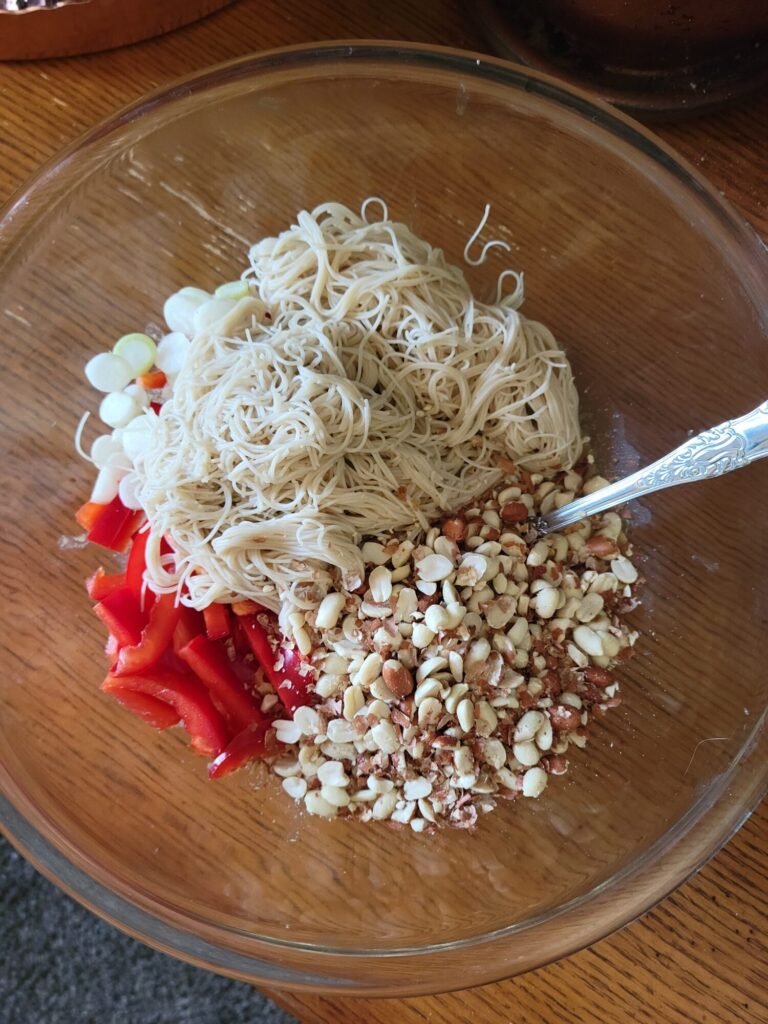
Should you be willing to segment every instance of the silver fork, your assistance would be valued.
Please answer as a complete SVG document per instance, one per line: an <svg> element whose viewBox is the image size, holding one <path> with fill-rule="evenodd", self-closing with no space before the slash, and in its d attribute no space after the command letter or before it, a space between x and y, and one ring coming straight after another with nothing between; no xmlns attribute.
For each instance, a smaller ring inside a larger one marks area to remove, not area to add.
<svg viewBox="0 0 768 1024"><path fill-rule="evenodd" d="M716 477L740 468L768 455L768 400L752 411L697 434L669 453L643 469L536 519L534 525L538 533L544 534L559 530L586 517L599 513L632 499L672 486Z"/></svg>

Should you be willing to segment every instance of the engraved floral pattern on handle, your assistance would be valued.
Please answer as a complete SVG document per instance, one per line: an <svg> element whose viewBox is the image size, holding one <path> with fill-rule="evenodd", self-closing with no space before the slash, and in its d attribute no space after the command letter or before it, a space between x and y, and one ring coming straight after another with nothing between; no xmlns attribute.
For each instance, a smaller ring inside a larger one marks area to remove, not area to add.
<svg viewBox="0 0 768 1024"><path fill-rule="evenodd" d="M655 488L720 476L747 465L768 438L768 400L753 411L743 416L703 431L649 467L647 472L634 480L637 489L649 487Z"/></svg>
<svg viewBox="0 0 768 1024"><path fill-rule="evenodd" d="M715 477L744 466L749 461L746 438L729 423L704 431L652 466L647 474L637 480L637 487L668 485Z"/></svg>
<svg viewBox="0 0 768 1024"><path fill-rule="evenodd" d="M768 400L755 409L739 417L703 431L648 467L541 517L536 527L540 534L560 529L587 516L596 514L624 502L670 486L716 477L743 467L754 461L768 456Z"/></svg>

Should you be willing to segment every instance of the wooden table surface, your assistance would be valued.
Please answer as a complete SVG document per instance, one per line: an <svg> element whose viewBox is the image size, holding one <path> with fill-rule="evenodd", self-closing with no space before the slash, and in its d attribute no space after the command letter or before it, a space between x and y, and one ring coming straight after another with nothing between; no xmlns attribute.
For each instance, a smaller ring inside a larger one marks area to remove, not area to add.
<svg viewBox="0 0 768 1024"><path fill-rule="evenodd" d="M359 1000L270 993L305 1023L413 1024L424 1021L483 1024L619 1024L632 1021L636 1024L762 1024L768 1017L768 811L764 804L725 849L695 878L635 924L575 956L512 981L448 995L400 1000ZM486 46L465 11L470 7L450 0L376 0L362 3L355 0L243 0L199 23L156 40L108 53L66 60L0 65L0 199L5 199L43 161L106 114L180 75L258 49L335 38L386 38L438 43L480 50ZM768 237L768 211L765 205L765 171L768 164L768 96L750 99L734 109L655 129L705 174L764 237Z"/></svg>

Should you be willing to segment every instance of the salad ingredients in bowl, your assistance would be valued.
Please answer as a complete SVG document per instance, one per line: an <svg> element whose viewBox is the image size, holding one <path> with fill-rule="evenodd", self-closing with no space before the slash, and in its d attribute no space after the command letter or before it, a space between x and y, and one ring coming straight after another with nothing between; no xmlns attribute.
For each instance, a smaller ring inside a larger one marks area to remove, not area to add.
<svg viewBox="0 0 768 1024"><path fill-rule="evenodd" d="M16 845L72 895L134 934L172 953L260 984L391 996L485 983L550 961L600 938L657 902L723 844L764 792L766 782L764 564L768 553L753 510L766 504L760 466L709 482L704 502L694 488L670 488L663 501L633 503L631 520L606 515L564 535L569 549L546 548L530 537L523 509L545 511L571 494L620 479L696 432L764 399L765 250L708 184L641 126L538 74L485 57L401 45L333 45L266 54L191 77L101 126L45 170L0 218L3 467L7 517L2 539L8 612L0 621L0 813ZM342 329L345 261L302 216L319 249L333 255L319 276L297 210L309 216L331 196L363 223L341 233L380 232L367 255L368 271L380 275L360 318ZM121 648L102 656L108 629L87 605L109 606L129 563L142 566L138 618L114 600L124 631ZM95 355L109 355L121 335L144 333L114 353L130 367L103 425L93 428L110 392L93 390L82 369ZM96 535L123 551L61 539L110 458L95 505L111 507ZM167 615L153 629L166 644L152 691L129 690L123 680L151 675L135 653L158 601ZM409 822L357 822L396 789ZM237 728L256 708L269 722L266 757L250 758L261 724ZM224 752L245 766L214 782L206 767ZM307 678L308 705L289 709L278 693ZM413 262L405 311L388 278ZM72 429L86 408L81 445L96 467L72 458ZM251 615L265 628L256 654L240 626ZM398 748L356 751L392 726ZM496 786L498 739L515 786ZM451 813L478 810L476 827L451 828ZM202 727L201 704L212 707L227 732ZM514 797L527 772L539 798ZM490 218L466 251L487 198ZM212 319L196 331L194 315L210 302ZM124 704L99 689L113 675ZM333 820L307 811L340 801ZM390 215L364 197L384 193Z"/></svg>
<svg viewBox="0 0 768 1024"><path fill-rule="evenodd" d="M585 747L589 723L620 703L616 666L632 654L637 634L625 622L638 578L622 518L613 512L539 539L534 517L604 485L583 445L570 366L547 329L521 315L522 278L506 270L499 279L495 304L477 301L458 268L382 210L369 221L370 199L358 214L336 203L299 213L296 225L251 249L251 265L242 278L209 292L185 287L164 304L169 332L156 341L145 333L129 334L85 365L89 383L106 392L98 416L114 430L95 439L89 454L99 471L90 500L77 514L89 540L128 556L124 573L97 572L86 583L97 615L108 629L106 692L158 730L182 723L194 751L210 758L209 775L217 779L255 760L264 761L310 814L409 825L414 832L429 832L442 823L469 829L501 799L541 796L550 777L567 773L569 752ZM515 289L502 295L508 275ZM461 490L470 498L452 506Z"/></svg>

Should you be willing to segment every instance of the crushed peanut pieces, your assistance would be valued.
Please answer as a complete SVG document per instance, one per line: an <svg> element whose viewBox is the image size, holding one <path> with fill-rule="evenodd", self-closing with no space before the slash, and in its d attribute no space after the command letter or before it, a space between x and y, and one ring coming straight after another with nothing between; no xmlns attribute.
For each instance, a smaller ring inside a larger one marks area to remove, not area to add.
<svg viewBox="0 0 768 1024"><path fill-rule="evenodd" d="M367 576L350 590L340 586L323 597L316 609L291 615L295 641L314 673L315 707L297 709L293 720L276 722L277 737L289 748L272 766L286 792L314 815L386 822L429 833L441 824L468 829L500 799L539 798L551 777L567 772L569 747L584 748L590 722L621 702L613 666L630 656L637 636L621 619L634 605L638 578L622 517L611 511L539 539L530 520L607 483L593 474L586 482L579 471L532 474L507 468L510 477L490 494L429 530L418 543L392 536L368 540L361 548Z"/></svg>

